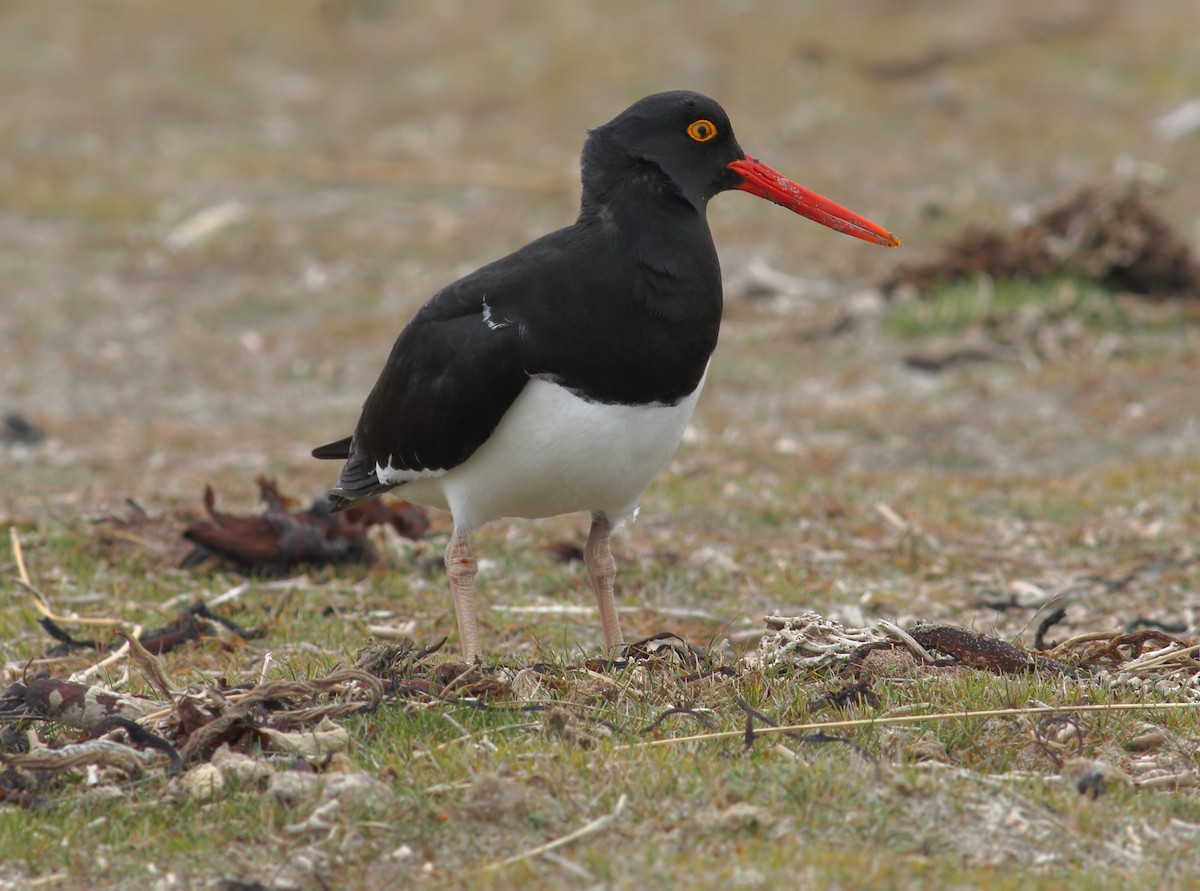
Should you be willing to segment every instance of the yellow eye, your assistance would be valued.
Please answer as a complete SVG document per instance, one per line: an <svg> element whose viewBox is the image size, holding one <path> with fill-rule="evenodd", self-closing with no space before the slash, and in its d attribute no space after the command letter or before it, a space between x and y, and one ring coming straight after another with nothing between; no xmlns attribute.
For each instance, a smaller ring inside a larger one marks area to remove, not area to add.
<svg viewBox="0 0 1200 891"><path fill-rule="evenodd" d="M688 126L686 131L690 138L698 142L706 142L714 138L717 134L717 128L712 122L706 119L700 119L692 123Z"/></svg>

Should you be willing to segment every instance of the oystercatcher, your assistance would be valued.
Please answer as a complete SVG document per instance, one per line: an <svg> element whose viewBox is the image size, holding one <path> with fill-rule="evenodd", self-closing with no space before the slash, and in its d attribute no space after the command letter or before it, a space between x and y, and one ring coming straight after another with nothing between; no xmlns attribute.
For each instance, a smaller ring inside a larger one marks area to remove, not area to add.
<svg viewBox="0 0 1200 891"><path fill-rule="evenodd" d="M314 458L346 460L330 498L337 511L396 488L408 500L450 509L454 528L444 555L465 658L481 657L472 590L477 567L468 538L474 529L502 517L538 518L579 511L592 513L584 558L609 649L623 643L613 593L615 566L608 541L613 528L634 514L640 495L673 454L697 402L718 337L722 308L722 276L705 213L710 198L733 188L750 192L843 233L895 248L900 241L882 228L796 184L743 151L720 104L695 92L679 91L649 95L588 135L582 152L582 205L577 221L459 279L432 296L400 333L351 437L314 449Z"/></svg>

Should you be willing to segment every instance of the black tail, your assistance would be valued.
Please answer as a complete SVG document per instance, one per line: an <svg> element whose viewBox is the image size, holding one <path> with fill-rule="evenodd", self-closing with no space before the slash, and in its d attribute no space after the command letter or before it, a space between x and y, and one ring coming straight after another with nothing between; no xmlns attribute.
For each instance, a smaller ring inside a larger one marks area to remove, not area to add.
<svg viewBox="0 0 1200 891"><path fill-rule="evenodd" d="M322 459L345 459L338 483L328 493L329 502L334 512L342 511L389 491L396 486L381 483L371 461L354 448L353 436L318 447L312 451L313 458Z"/></svg>
<svg viewBox="0 0 1200 891"><path fill-rule="evenodd" d="M352 437L346 437L346 438L318 447L312 450L312 457L323 460L342 459L348 459L351 453Z"/></svg>
<svg viewBox="0 0 1200 891"><path fill-rule="evenodd" d="M391 484L383 484L379 482L373 469L368 473L362 473L359 467L354 461L349 461L345 467L337 484L327 495L333 512L340 512L392 490L396 486Z"/></svg>

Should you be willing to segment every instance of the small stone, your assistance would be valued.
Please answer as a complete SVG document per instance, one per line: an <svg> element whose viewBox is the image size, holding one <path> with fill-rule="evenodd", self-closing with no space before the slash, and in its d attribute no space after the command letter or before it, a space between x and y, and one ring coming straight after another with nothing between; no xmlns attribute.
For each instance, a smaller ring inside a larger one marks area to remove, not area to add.
<svg viewBox="0 0 1200 891"><path fill-rule="evenodd" d="M282 804L290 807L316 796L321 782L321 777L315 774L289 771L272 774L266 793L276 798Z"/></svg>
<svg viewBox="0 0 1200 891"><path fill-rule="evenodd" d="M213 754L210 763L220 771L223 776L249 783L264 780L274 774L274 770L265 762L231 750L227 745L223 744Z"/></svg>
<svg viewBox="0 0 1200 891"><path fill-rule="evenodd" d="M1110 786L1129 782L1128 777L1118 768L1112 765L1098 760L1083 758L1072 758L1063 763L1061 772L1063 777L1073 783L1081 795L1086 795L1094 799L1105 793Z"/></svg>
<svg viewBox="0 0 1200 891"><path fill-rule="evenodd" d="M1136 752L1144 752L1160 748L1168 742L1170 738L1169 732L1163 728L1155 725L1145 724L1136 734L1126 741L1124 746L1126 750Z"/></svg>
<svg viewBox="0 0 1200 891"><path fill-rule="evenodd" d="M224 787L224 779L220 770L211 763L203 763L178 777L173 783L182 793L193 800L204 801L211 799L222 791Z"/></svg>
<svg viewBox="0 0 1200 891"><path fill-rule="evenodd" d="M927 731L907 749L907 755L915 762L930 762L949 763L950 759L945 744L931 731Z"/></svg>

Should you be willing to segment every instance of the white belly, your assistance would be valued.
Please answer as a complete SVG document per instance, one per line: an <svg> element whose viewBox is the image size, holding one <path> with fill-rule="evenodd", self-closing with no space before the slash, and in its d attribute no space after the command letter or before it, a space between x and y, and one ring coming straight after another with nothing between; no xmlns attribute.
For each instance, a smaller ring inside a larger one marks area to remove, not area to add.
<svg viewBox="0 0 1200 891"><path fill-rule="evenodd" d="M527 385L489 439L464 463L437 478L417 479L400 487L396 493L407 499L450 509L460 530L467 531L501 517L538 518L579 511L604 512L615 524L632 515L641 494L675 451L705 383L703 376L695 391L675 405L625 406L588 402L556 384L536 378Z"/></svg>

